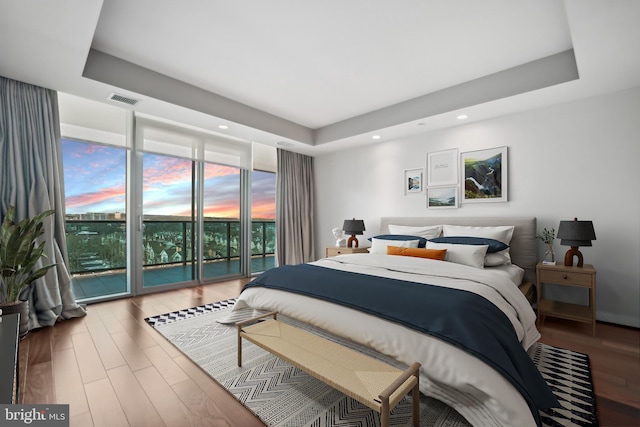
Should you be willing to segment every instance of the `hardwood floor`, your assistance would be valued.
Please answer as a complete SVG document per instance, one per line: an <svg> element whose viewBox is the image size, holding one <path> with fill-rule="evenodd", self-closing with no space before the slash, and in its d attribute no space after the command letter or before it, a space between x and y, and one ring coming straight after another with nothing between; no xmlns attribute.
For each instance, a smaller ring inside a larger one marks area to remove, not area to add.
<svg viewBox="0 0 640 427"><path fill-rule="evenodd" d="M259 420L145 322L146 317L237 296L247 280L236 280L216 284L89 305L87 316L60 322L53 327L30 332L20 344L21 398L23 403L64 403L70 405L70 425L79 427L96 426L114 427L123 426L265 426Z"/></svg>
<svg viewBox="0 0 640 427"><path fill-rule="evenodd" d="M198 367L145 323L145 317L237 296L247 279L243 279L186 289L89 305L87 317L59 322L56 326L30 332L20 344L20 379L21 403L62 403L70 405L71 426L85 427L90 426L232 426L251 427L264 425ZM640 426L640 330L599 323L596 337L591 337L588 325L548 318L542 328L543 342L589 354L601 426Z"/></svg>
<svg viewBox="0 0 640 427"><path fill-rule="evenodd" d="M591 336L591 328L589 324L547 317L540 329L542 336L540 342L576 351L589 355L600 426L640 426L640 330L632 328L598 322L596 328L596 337Z"/></svg>

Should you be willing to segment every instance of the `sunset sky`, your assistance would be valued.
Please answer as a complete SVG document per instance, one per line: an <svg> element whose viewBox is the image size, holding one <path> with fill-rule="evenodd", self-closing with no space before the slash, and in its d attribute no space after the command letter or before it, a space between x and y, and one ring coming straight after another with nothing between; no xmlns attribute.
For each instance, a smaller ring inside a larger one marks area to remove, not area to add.
<svg viewBox="0 0 640 427"><path fill-rule="evenodd" d="M78 214L90 212L106 213L111 212L125 212L126 152L122 149L90 144L63 139L63 158L67 214ZM143 209L145 215L165 215L186 216L190 215L191 198L191 161L146 153L143 158ZM204 185L205 215L222 218L239 218L239 169L211 164L206 164ZM252 186L254 197L252 201L252 218L275 219L275 174L256 171L252 176Z"/></svg>

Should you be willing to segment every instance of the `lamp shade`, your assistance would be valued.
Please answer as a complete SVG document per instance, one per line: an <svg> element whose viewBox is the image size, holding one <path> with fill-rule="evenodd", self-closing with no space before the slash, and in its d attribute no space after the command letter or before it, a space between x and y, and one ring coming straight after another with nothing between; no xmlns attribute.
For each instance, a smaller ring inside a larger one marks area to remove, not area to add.
<svg viewBox="0 0 640 427"><path fill-rule="evenodd" d="M343 229L345 234L352 235L362 235L365 230L364 220L356 220L355 218L351 220L345 220L343 224Z"/></svg>
<svg viewBox="0 0 640 427"><path fill-rule="evenodd" d="M592 221L579 221L575 217L573 221L560 221L557 236L561 240L560 244L566 246L592 246L592 240L596 240L596 237Z"/></svg>

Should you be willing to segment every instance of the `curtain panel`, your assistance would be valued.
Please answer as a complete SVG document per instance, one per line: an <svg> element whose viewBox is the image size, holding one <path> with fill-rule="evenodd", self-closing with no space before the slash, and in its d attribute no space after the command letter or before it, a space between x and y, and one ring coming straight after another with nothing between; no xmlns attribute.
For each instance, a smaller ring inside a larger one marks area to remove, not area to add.
<svg viewBox="0 0 640 427"><path fill-rule="evenodd" d="M314 244L314 194L313 161L312 157L284 150L278 148L277 154L276 209L276 256L278 265L297 264L315 261Z"/></svg>
<svg viewBox="0 0 640 427"><path fill-rule="evenodd" d="M3 219L10 205L16 208L15 221L33 217L46 210L53 209L56 213L45 220L44 229L45 252L47 259L39 261L35 269L50 263L57 263L56 267L49 270L45 276L35 281L20 298L29 301L29 329L53 325L59 319L65 319L86 315L85 309L76 303L67 266L67 253L65 231L65 212L60 130L57 96L55 91L0 77L0 153L2 157L2 167L0 171L0 212Z"/></svg>

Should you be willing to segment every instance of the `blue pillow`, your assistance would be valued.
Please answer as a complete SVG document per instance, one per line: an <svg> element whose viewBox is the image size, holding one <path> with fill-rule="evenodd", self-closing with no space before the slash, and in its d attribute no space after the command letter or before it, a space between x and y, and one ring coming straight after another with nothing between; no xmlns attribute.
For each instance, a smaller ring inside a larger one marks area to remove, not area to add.
<svg viewBox="0 0 640 427"><path fill-rule="evenodd" d="M435 243L461 244L468 245L488 245L487 253L496 253L509 248L509 245L497 240L489 238L474 237L462 236L452 236L448 237L442 237L430 239L428 240Z"/></svg>
<svg viewBox="0 0 640 427"><path fill-rule="evenodd" d="M388 234L382 235L373 236L373 238L384 240L395 240L400 241L415 240L419 240L418 247L421 248L425 248L427 239L419 236L403 235L395 234ZM367 240L371 241L372 237Z"/></svg>

